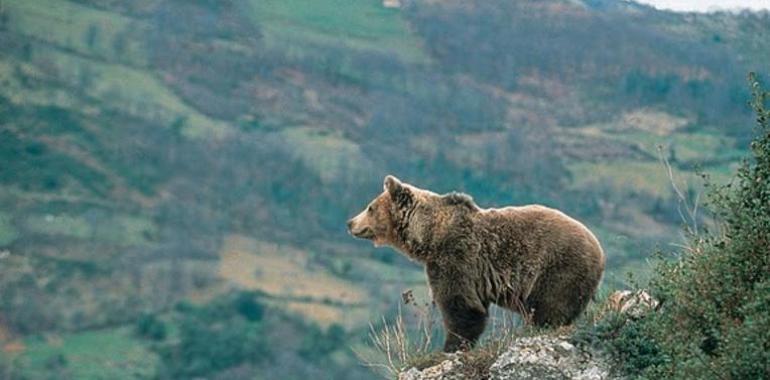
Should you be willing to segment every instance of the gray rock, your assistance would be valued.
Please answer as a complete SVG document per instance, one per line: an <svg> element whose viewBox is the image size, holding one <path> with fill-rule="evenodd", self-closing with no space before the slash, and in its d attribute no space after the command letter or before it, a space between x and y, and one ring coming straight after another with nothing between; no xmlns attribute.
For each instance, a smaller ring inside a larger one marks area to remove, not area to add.
<svg viewBox="0 0 770 380"><path fill-rule="evenodd" d="M450 358L436 365L420 371L415 368L411 368L405 372L401 373L398 378L400 380L464 380L463 375L458 371L462 365L458 355Z"/></svg>
<svg viewBox="0 0 770 380"><path fill-rule="evenodd" d="M491 378L500 380L517 379L570 379L601 380L610 379L609 365L588 352L579 350L573 345L567 341L567 337L538 336L517 339L494 363L490 369Z"/></svg>
<svg viewBox="0 0 770 380"><path fill-rule="evenodd" d="M659 305L659 302L650 295L647 291L643 290L632 291L628 290L620 290L612 293L608 298L608 305L610 309L627 315L633 318L638 318L645 314L651 310L655 310Z"/></svg>
<svg viewBox="0 0 770 380"><path fill-rule="evenodd" d="M554 348L560 355L566 356L572 354L575 349L575 346L570 343L566 341L562 341L555 345Z"/></svg>
<svg viewBox="0 0 770 380"><path fill-rule="evenodd" d="M546 380L567 379L590 380L611 380L618 379L610 374L610 365L599 353L576 347L568 341L566 336L543 336L517 338L494 362L489 369L490 380L524 380L531 379ZM450 358L435 366L427 368L421 371L412 368L404 372L399 376L399 380L454 380L465 379L461 370L463 363L463 355L458 355Z"/></svg>

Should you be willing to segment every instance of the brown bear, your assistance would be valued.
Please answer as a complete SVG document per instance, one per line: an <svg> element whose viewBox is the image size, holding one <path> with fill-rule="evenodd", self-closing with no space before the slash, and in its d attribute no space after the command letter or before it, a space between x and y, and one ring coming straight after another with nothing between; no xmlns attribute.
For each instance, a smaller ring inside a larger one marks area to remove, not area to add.
<svg viewBox="0 0 770 380"><path fill-rule="evenodd" d="M442 314L446 333L444 351L449 352L470 348L484 330L490 303L527 315L534 324L555 326L569 324L582 312L593 297L603 274L605 259L602 248L592 232L581 223L557 210L538 205L483 209L477 206L470 196L460 193L438 194L401 182L393 176L386 176L384 183L384 192L372 201L364 211L348 221L348 231L355 237L372 240L376 246L389 245L424 265L433 297Z"/></svg>

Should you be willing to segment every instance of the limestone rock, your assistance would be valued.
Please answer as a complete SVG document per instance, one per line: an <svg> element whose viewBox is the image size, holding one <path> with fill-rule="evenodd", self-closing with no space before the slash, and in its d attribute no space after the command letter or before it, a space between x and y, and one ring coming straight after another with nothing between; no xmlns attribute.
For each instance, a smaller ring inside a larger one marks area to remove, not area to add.
<svg viewBox="0 0 770 380"><path fill-rule="evenodd" d="M460 380L464 379L459 370L462 365L457 355L449 355L449 359L445 360L437 365L430 367L420 371L415 368L411 368L399 375L399 380Z"/></svg>
<svg viewBox="0 0 770 380"><path fill-rule="evenodd" d="M569 342L567 336L550 336L545 335L539 336L518 338L498 357L490 367L488 380L521 380L534 379L543 380L560 379L595 380L613 380L618 378L612 376L610 372L610 365L600 353L578 347ZM464 356L460 355L449 355L447 359L439 364L420 371L415 368L411 368L400 374L399 380L454 380L467 379L462 371Z"/></svg>
<svg viewBox="0 0 770 380"><path fill-rule="evenodd" d="M501 380L538 379L566 379L599 380L610 379L609 365L594 353L579 349L567 341L565 337L537 336L521 338L514 342L494 363L490 369L491 379Z"/></svg>

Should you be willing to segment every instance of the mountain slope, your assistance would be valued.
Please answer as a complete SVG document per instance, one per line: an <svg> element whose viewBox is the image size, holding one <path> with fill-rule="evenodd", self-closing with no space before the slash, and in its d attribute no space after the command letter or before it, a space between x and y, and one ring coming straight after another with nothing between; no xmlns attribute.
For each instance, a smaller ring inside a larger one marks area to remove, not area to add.
<svg viewBox="0 0 770 380"><path fill-rule="evenodd" d="M629 269L644 275L647 247L676 240L673 227L680 223L666 171L659 163L656 145L691 185L679 184L693 195L699 191L691 173L697 165L715 176L726 175L741 155L750 120L742 78L748 70L770 72L763 55L768 49L768 14L679 15L623 3L411 1L400 9L384 9L379 1L218 1L6 0L0 9L0 206L1 287L0 322L18 338L35 333L109 328L134 322L144 313L164 314L183 299L205 304L233 287L264 291L268 305L326 326L341 315L352 315L342 324L355 336L368 321L392 310L402 289L425 286L419 269L391 251L373 249L346 236L343 222L380 191L382 177L389 173L436 191L466 190L483 206L538 202L564 209L594 227L609 254L607 282L618 283ZM305 282L276 285L268 276L273 267L325 283L312 293ZM222 270L235 251L254 272ZM233 251L233 241L245 242L241 249Z"/></svg>

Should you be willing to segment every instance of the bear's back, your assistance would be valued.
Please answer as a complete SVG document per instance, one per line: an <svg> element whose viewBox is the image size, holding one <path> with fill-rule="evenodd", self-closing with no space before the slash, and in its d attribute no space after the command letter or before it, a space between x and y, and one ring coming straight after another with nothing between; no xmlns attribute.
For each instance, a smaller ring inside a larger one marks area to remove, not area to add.
<svg viewBox="0 0 770 380"><path fill-rule="evenodd" d="M542 239L547 237L549 241L567 243L563 239L573 239L586 240L591 244L599 246L598 240L588 228L580 222L561 211L542 205L533 204L522 206L511 206L502 208L484 209L479 212L479 217L482 221L481 225L494 230L506 230L520 240Z"/></svg>

